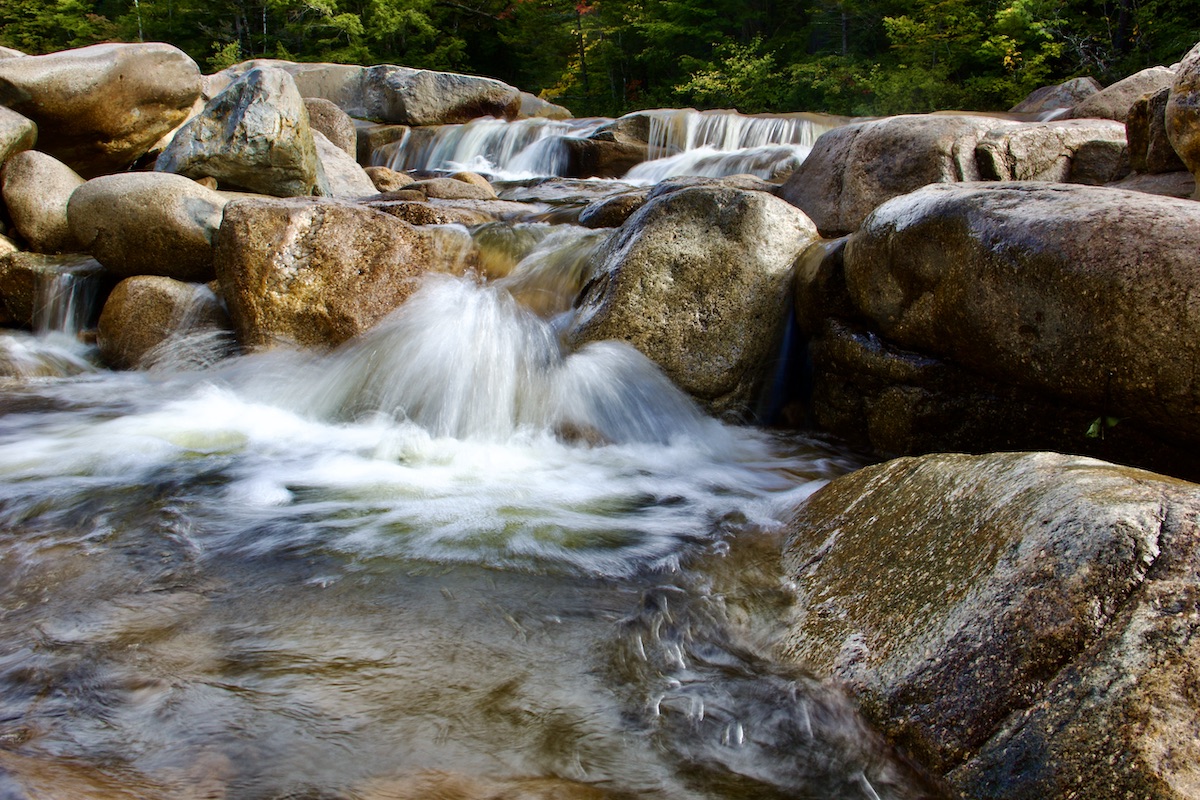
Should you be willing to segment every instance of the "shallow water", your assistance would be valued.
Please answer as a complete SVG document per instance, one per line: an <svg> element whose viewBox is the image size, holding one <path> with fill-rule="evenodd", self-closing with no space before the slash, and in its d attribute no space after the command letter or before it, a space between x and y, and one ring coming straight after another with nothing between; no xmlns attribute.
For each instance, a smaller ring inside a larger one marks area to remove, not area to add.
<svg viewBox="0 0 1200 800"><path fill-rule="evenodd" d="M431 282L371 334L329 355L263 354L189 370L89 374L8 385L0 398L0 796L216 798L488 796L525 797L915 797L922 785L835 692L771 659L792 599L777 570L782 522L804 497L857 462L825 442L724 425L703 415L634 349L611 342L564 354L552 324L517 304L503 287L445 278Z"/></svg>

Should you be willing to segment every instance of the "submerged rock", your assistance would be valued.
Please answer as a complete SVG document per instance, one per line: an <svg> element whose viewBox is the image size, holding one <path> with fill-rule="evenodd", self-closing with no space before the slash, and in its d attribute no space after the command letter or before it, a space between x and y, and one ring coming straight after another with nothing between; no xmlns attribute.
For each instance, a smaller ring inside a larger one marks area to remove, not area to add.
<svg viewBox="0 0 1200 800"><path fill-rule="evenodd" d="M200 70L192 59L174 46L158 43L102 44L44 55L0 59L0 102L37 123L40 131L38 148L63 162L86 178L124 169L148 151L163 136L185 120L201 90Z"/></svg>
<svg viewBox="0 0 1200 800"><path fill-rule="evenodd" d="M80 249L68 223L67 208L71 195L85 180L73 170L53 157L38 151L30 150L13 155L3 166L3 198L17 232L25 239L31 249L38 252L74 252Z"/></svg>
<svg viewBox="0 0 1200 800"><path fill-rule="evenodd" d="M213 278L213 246L227 198L183 176L156 172L113 174L93 179L82 185L71 195L67 210L72 233L83 249L93 255L114 274L123 277L138 275L161 275L184 281L207 281Z"/></svg>
<svg viewBox="0 0 1200 800"><path fill-rule="evenodd" d="M159 157L155 169L194 178L213 177L225 188L238 188L275 196L302 196L326 192L327 188L303 100L289 73L271 68L255 68L245 73L209 102L204 111L186 124Z"/></svg>
<svg viewBox="0 0 1200 800"><path fill-rule="evenodd" d="M617 339L628 341L661 367L673 381L716 414L745 415L754 404L782 335L795 258L818 236L813 224L801 211L765 193L726 188L693 187L672 192L646 204L619 229L605 250L595 276L581 293L568 339L577 347L592 340Z"/></svg>
<svg viewBox="0 0 1200 800"><path fill-rule="evenodd" d="M1008 453L981 456L939 455L892 461L836 480L813 496L792 521L783 560L800 599L787 650L794 662L838 681L856 696L864 712L896 742L944 775L962 796L979 798L1111 796L1190 798L1200 757L1200 715L1190 693L1200 682L1200 640L1195 636L1200 616L1200 486L1081 457Z"/></svg>
<svg viewBox="0 0 1200 800"><path fill-rule="evenodd" d="M216 248L216 272L240 342L248 348L263 348L279 345L325 347L335 345L367 330L408 298L416 288L416 277L445 265L436 237L379 211L342 202L298 199L243 199L231 201L225 210Z"/></svg>

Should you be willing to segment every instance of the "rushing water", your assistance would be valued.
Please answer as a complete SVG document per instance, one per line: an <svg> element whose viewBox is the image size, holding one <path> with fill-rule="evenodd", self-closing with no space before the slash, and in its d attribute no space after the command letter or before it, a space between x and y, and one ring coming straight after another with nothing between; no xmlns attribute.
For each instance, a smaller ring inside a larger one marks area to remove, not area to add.
<svg viewBox="0 0 1200 800"><path fill-rule="evenodd" d="M93 367L75 311L31 334L2 333L0 345L36 349L31 363L54 364L60 351L78 354L80 369L40 369L0 386L0 790L2 798L345 798L873 798L923 796L927 789L836 691L773 660L793 599L778 570L781 528L798 502L857 461L821 440L725 425L705 415L636 350L614 341L563 351L555 322L586 277L588 259L608 234L570 226L524 223L471 230L486 278L430 278L404 306L368 334L328 354L274 352L218 360L189 357L210 343L182 337L148 371L117 373Z"/></svg>

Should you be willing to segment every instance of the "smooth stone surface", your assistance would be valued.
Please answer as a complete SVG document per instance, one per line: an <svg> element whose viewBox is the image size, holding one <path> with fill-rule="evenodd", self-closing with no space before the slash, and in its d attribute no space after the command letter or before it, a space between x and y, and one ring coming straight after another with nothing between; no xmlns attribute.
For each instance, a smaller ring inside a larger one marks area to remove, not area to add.
<svg viewBox="0 0 1200 800"><path fill-rule="evenodd" d="M282 70L267 67L251 69L209 102L204 111L182 127L158 159L155 169L192 178L213 177L225 188L238 188L273 196L305 196L327 190L303 100L290 75Z"/></svg>
<svg viewBox="0 0 1200 800"><path fill-rule="evenodd" d="M148 151L162 137L186 119L201 90L199 67L183 51L163 43L139 44L102 44L43 55L0 60L0 103L33 120L39 127L38 149L52 155L87 178L124 169Z"/></svg>
<svg viewBox="0 0 1200 800"><path fill-rule="evenodd" d="M380 166L370 166L365 168L365 172L371 180L377 191L383 193L404 189L414 183L415 179L405 173L399 172L388 167Z"/></svg>
<svg viewBox="0 0 1200 800"><path fill-rule="evenodd" d="M116 174L92 179L72 193L67 210L71 230L82 248L93 255L114 274L123 277L138 275L160 275L183 281L205 281L213 279L213 247L227 198L183 176L166 173L149 172Z"/></svg>
<svg viewBox="0 0 1200 800"><path fill-rule="evenodd" d="M114 287L106 301L98 323L98 343L101 357L108 366L118 369L132 369L150 364L164 345L174 336L210 331L228 331L232 329L228 315L215 294L203 284L183 282L162 276L137 276L124 279Z"/></svg>
<svg viewBox="0 0 1200 800"><path fill-rule="evenodd" d="M356 198L370 196L377 192L374 182L353 157L329 141L321 132L313 130L312 134L322 172L325 178L325 195L337 198Z"/></svg>
<svg viewBox="0 0 1200 800"><path fill-rule="evenodd" d="M1049 181L1102 185L1122 178L1130 171L1125 125L1111 120L1061 120L1052 122L1023 124L990 132L977 144L975 153L981 178L991 180Z"/></svg>
<svg viewBox="0 0 1200 800"><path fill-rule="evenodd" d="M1069 109L1102 90L1102 86L1093 78L1089 76L1072 79L1056 85L1043 87L1035 90L1009 111L1016 113L1043 114L1060 109Z"/></svg>
<svg viewBox="0 0 1200 800"><path fill-rule="evenodd" d="M387 65L366 68L364 79L367 117L401 125L431 125L464 123L476 118L488 116L515 120L521 107L520 90L494 79L429 70L421 70Z"/></svg>
<svg viewBox="0 0 1200 800"><path fill-rule="evenodd" d="M1069 116L1073 118L1105 118L1124 123L1133 104L1143 95L1156 92L1160 89L1170 87L1175 77L1174 71L1166 67L1157 66L1146 69L1125 78L1086 98L1072 109Z"/></svg>
<svg viewBox="0 0 1200 800"><path fill-rule="evenodd" d="M1081 457L1045 453L970 456L942 454L892 461L839 478L810 498L791 523L783 561L800 600L787 645L791 660L843 684L885 734L947 778L960 796L990 798L1148 797L1182 799L1200 776L1200 714L1190 692L1200 683L1200 580L1200 486Z"/></svg>
<svg viewBox="0 0 1200 800"><path fill-rule="evenodd" d="M357 130L354 122L344 111L331 101L320 98L304 98L304 103L309 119L310 129L322 134L333 144L352 158L357 160Z"/></svg>
<svg viewBox="0 0 1200 800"><path fill-rule="evenodd" d="M17 231L34 251L47 253L64 252L77 252L80 248L68 224L67 205L72 194L85 180L69 167L56 159L39 151L30 150L15 154L4 165L2 180L4 201Z"/></svg>
<svg viewBox="0 0 1200 800"><path fill-rule="evenodd" d="M6 162L13 154L32 149L36 143L38 135L37 125L31 120L5 107L0 104L0 164Z"/></svg>
<svg viewBox="0 0 1200 800"><path fill-rule="evenodd" d="M769 194L728 188L690 187L673 192L647 203L618 230L602 254L594 277L582 290L567 338L574 348L591 341L616 339L628 341L658 365L678 385L714 413L735 416L750 415L781 337L796 256L818 237L814 226L804 214Z"/></svg>
<svg viewBox="0 0 1200 800"><path fill-rule="evenodd" d="M447 177L445 178L432 178L418 181L404 188L419 190L432 199L457 200L491 200L496 199L496 192L485 180L482 185Z"/></svg>

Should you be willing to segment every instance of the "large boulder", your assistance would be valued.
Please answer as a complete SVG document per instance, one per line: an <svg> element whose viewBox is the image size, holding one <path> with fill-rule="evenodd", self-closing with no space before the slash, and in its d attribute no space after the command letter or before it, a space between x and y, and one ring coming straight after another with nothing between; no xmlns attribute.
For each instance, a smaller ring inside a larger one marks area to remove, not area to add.
<svg viewBox="0 0 1200 800"><path fill-rule="evenodd" d="M1185 166L1170 141L1166 125L1166 109L1171 91L1168 87L1151 94L1147 94L1135 101L1126 120L1126 129L1132 170L1143 173L1156 174L1185 170Z"/></svg>
<svg viewBox="0 0 1200 800"><path fill-rule="evenodd" d="M825 237L853 232L873 209L887 200L932 183L980 180L981 176L975 157L976 146L991 132L1017 125L984 117L956 115L911 115L854 123L828 131L817 140L809 156L783 186L778 196L805 211Z"/></svg>
<svg viewBox="0 0 1200 800"><path fill-rule="evenodd" d="M3 106L0 106L0 165L8 160L13 154L33 148L37 140L38 132L36 124L29 119Z"/></svg>
<svg viewBox="0 0 1200 800"><path fill-rule="evenodd" d="M212 290L202 284L184 282L161 276L134 276L120 281L108 296L98 322L98 344L102 360L112 368L129 369L147 365L157 356L168 357L163 347L175 337L180 338L205 332L225 332L231 329L228 314Z"/></svg>
<svg viewBox="0 0 1200 800"><path fill-rule="evenodd" d="M1068 404L1091 408L1107 416L1129 420L1171 441L1200 443L1200 391L1192 372L1200 357L1200 308L1189 299L1200 286L1200 206L1191 202L1105 188L1060 184L937 184L880 206L847 243L844 268L847 291L861 317L888 342L905 349L945 359L1001 383L1026 387Z"/></svg>
<svg viewBox="0 0 1200 800"><path fill-rule="evenodd" d="M1156 92L1161 89L1170 87L1175 77L1175 72L1170 68L1158 66L1146 69L1125 78L1088 97L1073 107L1068 116L1074 118L1105 118L1124 123L1133 104L1143 95Z"/></svg>
<svg viewBox="0 0 1200 800"><path fill-rule="evenodd" d="M1056 85L1042 87L1029 94L1025 99L1009 110L1014 113L1047 115L1074 107L1087 98L1101 91L1103 87L1092 77L1079 77Z"/></svg>
<svg viewBox="0 0 1200 800"><path fill-rule="evenodd" d="M1200 182L1200 43L1187 54L1179 66L1178 72L1172 84L1165 110L1165 124L1170 143L1193 176ZM1194 197L1200 200L1200 185Z"/></svg>
<svg viewBox="0 0 1200 800"><path fill-rule="evenodd" d="M4 164L2 179L4 201L17 231L34 251L49 253L79 251L79 246L70 229L67 213L68 201L73 193L85 180L69 167L51 156L38 151L31 150L16 154Z"/></svg>
<svg viewBox="0 0 1200 800"><path fill-rule="evenodd" d="M428 70L420 70L389 65L367 68L364 83L368 117L402 125L429 125L463 123L484 116L513 119L518 115L521 104L520 91L511 86L494 79Z"/></svg>
<svg viewBox="0 0 1200 800"><path fill-rule="evenodd" d="M145 172L116 174L93 179L82 185L71 195L67 210L71 231L82 248L93 255L116 276L161 275L184 281L207 281L213 278L213 246L227 198L183 176L165 173Z"/></svg>
<svg viewBox="0 0 1200 800"><path fill-rule="evenodd" d="M235 199L226 207L216 250L216 272L241 344L251 348L282 346L333 346L365 331L406 300L416 288L416 278L443 265L435 236L373 209L330 200Z"/></svg>
<svg viewBox="0 0 1200 800"><path fill-rule="evenodd" d="M810 220L797 209L766 193L727 188L694 187L681 189L648 202L619 229L604 252L595 275L581 293L568 338L576 347L594 340L617 339L628 341L662 368L673 381L716 414L745 415L754 405L783 332L795 258L818 236Z"/></svg>
<svg viewBox="0 0 1200 800"><path fill-rule="evenodd" d="M357 129L353 119L335 104L322 98L305 98L304 103L308 116L311 129L324 135L332 144L341 149L353 159L357 160Z"/></svg>
<svg viewBox="0 0 1200 800"><path fill-rule="evenodd" d="M1200 711L1194 697L1200 682L1200 486L1086 458L1043 453L1006 453L980 456L942 455L892 461L836 480L811 497L790 525L783 563L800 599L786 648L791 660L848 688L868 717L904 749L947 778L957 794L972 798L1193 797L1200 757Z"/></svg>
<svg viewBox="0 0 1200 800"><path fill-rule="evenodd" d="M251 69L232 83L181 129L157 160L156 169L193 178L213 177L225 188L237 188L275 196L304 196L327 191L305 105L290 75L283 70L264 67Z"/></svg>
<svg viewBox="0 0 1200 800"><path fill-rule="evenodd" d="M981 177L991 180L1008 180L1066 182L1102 185L1122 178L1130 171L1125 125L1111 120L1062 120L1050 122L1031 123L994 130L981 139L976 148L975 153Z"/></svg>
<svg viewBox="0 0 1200 800"><path fill-rule="evenodd" d="M38 147L87 177L118 171L132 164L162 137L186 119L201 90L199 67L184 52L165 43L102 44L45 55L0 59L0 103L33 120L39 127Z"/></svg>

